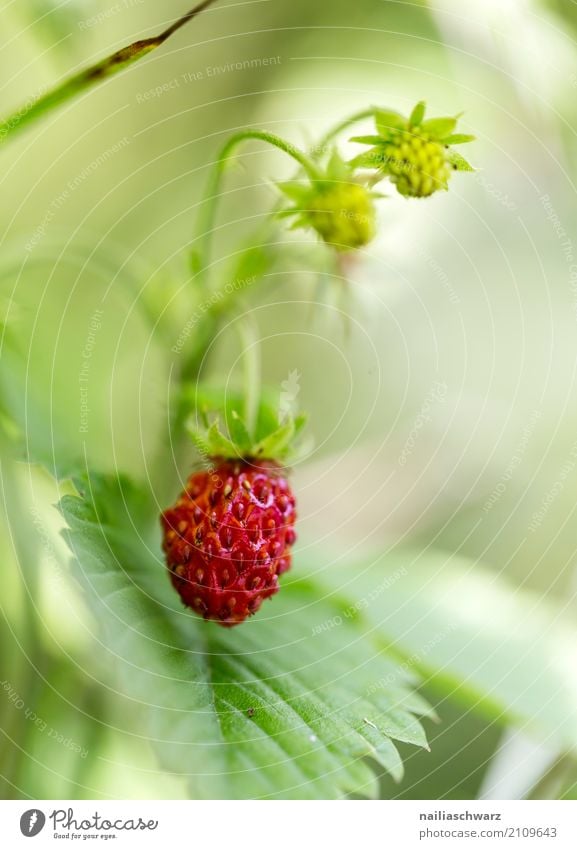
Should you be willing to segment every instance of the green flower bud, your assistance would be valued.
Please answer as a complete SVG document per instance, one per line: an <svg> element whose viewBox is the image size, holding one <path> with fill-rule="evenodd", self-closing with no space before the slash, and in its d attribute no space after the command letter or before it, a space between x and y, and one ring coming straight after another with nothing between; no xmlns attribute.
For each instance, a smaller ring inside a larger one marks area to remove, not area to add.
<svg viewBox="0 0 577 849"><path fill-rule="evenodd" d="M303 213L303 218L320 236L323 240L341 250L356 249L369 243L374 237L376 228L375 223L376 218L374 204L370 193L365 187L351 182L329 186L319 186L317 191L311 194L309 201L309 209Z"/></svg>
<svg viewBox="0 0 577 849"><path fill-rule="evenodd" d="M297 216L292 228L313 229L325 242L340 251L352 250L365 246L374 238L376 230L376 212L373 200L374 194L363 185L352 181L350 168L334 153L323 179L309 181L305 186L299 183L287 183L280 186L281 190L295 202L294 206L282 212L282 216Z"/></svg>

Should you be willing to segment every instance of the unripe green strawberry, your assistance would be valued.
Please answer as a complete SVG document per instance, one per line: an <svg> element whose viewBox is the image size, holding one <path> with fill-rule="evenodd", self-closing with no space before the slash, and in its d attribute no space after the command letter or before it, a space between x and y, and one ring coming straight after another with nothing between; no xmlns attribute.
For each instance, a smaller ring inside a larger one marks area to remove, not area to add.
<svg viewBox="0 0 577 849"><path fill-rule="evenodd" d="M340 252L352 250L365 246L374 238L376 230L376 214L372 192L354 179L350 168L334 151L322 179L285 183L280 185L281 190L294 202L294 206L282 211L281 216L297 216L292 228L313 229L325 242Z"/></svg>
<svg viewBox="0 0 577 849"><path fill-rule="evenodd" d="M319 189L309 200L310 208L305 212L312 227L324 241L342 250L359 248L369 243L375 235L375 211L373 201L367 189L359 184L351 183L337 184Z"/></svg>
<svg viewBox="0 0 577 849"><path fill-rule="evenodd" d="M422 101L414 109L408 119L395 112L375 110L375 118L378 135L354 137L353 141L371 145L371 149L354 158L350 164L353 168L367 168L375 171L369 180L371 185L386 177L395 185L399 193L408 197L426 198L440 189L447 190L448 181L453 171L470 171L474 170L464 158L453 150L451 145L473 141L473 136L455 133L457 118L449 117L424 120L425 105Z"/></svg>
<svg viewBox="0 0 577 849"><path fill-rule="evenodd" d="M418 127L410 131L398 130L391 134L391 138L383 150L384 156L383 167L401 195L413 197L428 197L439 189L446 189L451 172L451 168L447 160L445 147Z"/></svg>

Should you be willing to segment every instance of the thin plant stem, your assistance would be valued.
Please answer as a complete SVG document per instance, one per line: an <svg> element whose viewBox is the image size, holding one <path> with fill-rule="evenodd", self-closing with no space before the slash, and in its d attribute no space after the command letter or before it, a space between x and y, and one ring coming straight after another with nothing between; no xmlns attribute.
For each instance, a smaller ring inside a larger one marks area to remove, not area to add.
<svg viewBox="0 0 577 849"><path fill-rule="evenodd" d="M197 226L199 237L199 244L195 253L193 268L203 281L210 261L211 245L223 176L230 158L238 146L247 140L254 139L261 140L278 148L292 157L301 167L311 179L322 179L322 170L315 160L320 156L337 136L349 127L362 120L374 116L376 109L370 108L355 113L329 129L315 148L319 156L307 155L285 140L267 131L255 130L242 131L232 136L222 148L213 166L205 191ZM229 311L232 305L237 299L238 293L234 289L225 297L214 301L204 314L203 325L198 331L192 351L187 356L180 373L180 383L192 381L198 377L198 371L208 349L212 336L217 330L221 320ZM177 432L183 416L182 401L178 401L174 421ZM278 204L269 215L272 221L279 209Z"/></svg>
<svg viewBox="0 0 577 849"><path fill-rule="evenodd" d="M261 390L261 368L260 345L257 324L253 315L248 311L238 322L239 331L242 348L243 377L245 412L245 423L249 434L254 441L256 437L256 428Z"/></svg>
<svg viewBox="0 0 577 849"><path fill-rule="evenodd" d="M32 98L11 115L0 121L0 147L26 127L34 123L48 113L56 109L69 100L86 91L106 79L120 72L166 42L171 36L206 9L214 4L217 0L206 0L190 10L160 34L146 39L140 40L122 48L106 58L73 76L37 98Z"/></svg>
<svg viewBox="0 0 577 849"><path fill-rule="evenodd" d="M249 140L260 140L279 149L294 159L306 172L310 178L314 180L322 178L322 173L316 164L306 154L290 143L278 136L267 131L254 129L242 131L232 136L223 147L212 169L205 192L204 200L198 222L198 232L200 236L200 244L197 250L197 263L199 271L204 274L209 263L209 257L216 214L220 197L220 189L224 172L230 158L240 144Z"/></svg>

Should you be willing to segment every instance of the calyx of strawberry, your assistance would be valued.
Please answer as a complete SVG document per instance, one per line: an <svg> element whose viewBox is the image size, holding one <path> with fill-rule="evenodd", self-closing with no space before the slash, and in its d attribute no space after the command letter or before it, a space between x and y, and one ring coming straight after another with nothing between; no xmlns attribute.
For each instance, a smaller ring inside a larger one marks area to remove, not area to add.
<svg viewBox="0 0 577 849"><path fill-rule="evenodd" d="M295 180L279 184L279 188L293 205L278 214L283 217L294 217L292 229L313 229L322 240L339 251L348 251L363 247L374 238L376 230L376 214L373 200L376 196L356 179L352 168L334 150L322 174L314 180L308 175L301 180Z"/></svg>
<svg viewBox="0 0 577 849"><path fill-rule="evenodd" d="M187 422L187 429L199 453L206 458L214 458L252 460L270 460L282 465L294 463L308 453L311 447L310 440L303 439L303 432L307 419L304 413L295 413L289 409L280 408L273 400L273 392L263 392L254 415L249 416L244 399L240 393L202 388L198 388L195 393L195 408L198 413Z"/></svg>
<svg viewBox="0 0 577 849"><path fill-rule="evenodd" d="M375 110L375 122L378 135L356 136L351 141L370 145L370 149L356 157L350 163L351 167L374 169L371 185L388 177L402 195L414 197L426 197L441 189L446 190L452 171L474 171L473 167L451 146L474 141L474 136L455 132L459 116L425 119L426 104L422 101L415 106L408 119L395 111Z"/></svg>

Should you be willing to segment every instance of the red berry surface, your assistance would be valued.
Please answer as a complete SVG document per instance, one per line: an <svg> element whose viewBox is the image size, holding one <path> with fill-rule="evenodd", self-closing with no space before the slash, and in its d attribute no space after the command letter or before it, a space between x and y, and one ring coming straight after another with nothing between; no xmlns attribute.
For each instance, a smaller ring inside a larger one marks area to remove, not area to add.
<svg viewBox="0 0 577 849"><path fill-rule="evenodd" d="M206 619L214 620L225 626L237 625L259 609L263 601L278 591L279 576L288 570L291 564L290 550L295 541L295 499L281 467L273 461L239 461L215 459L212 468L192 474L175 505L162 513L163 547L172 582L184 604Z"/></svg>

